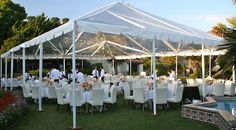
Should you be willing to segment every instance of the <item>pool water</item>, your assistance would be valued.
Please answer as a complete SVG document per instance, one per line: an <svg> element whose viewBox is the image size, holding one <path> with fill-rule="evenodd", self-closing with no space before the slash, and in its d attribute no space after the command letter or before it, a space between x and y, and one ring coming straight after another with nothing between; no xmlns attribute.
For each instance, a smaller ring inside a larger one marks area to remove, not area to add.
<svg viewBox="0 0 236 130"><path fill-rule="evenodd" d="M217 105L206 106L209 108L214 108L227 111L231 113L232 115L236 116L236 101L219 101L215 104Z"/></svg>

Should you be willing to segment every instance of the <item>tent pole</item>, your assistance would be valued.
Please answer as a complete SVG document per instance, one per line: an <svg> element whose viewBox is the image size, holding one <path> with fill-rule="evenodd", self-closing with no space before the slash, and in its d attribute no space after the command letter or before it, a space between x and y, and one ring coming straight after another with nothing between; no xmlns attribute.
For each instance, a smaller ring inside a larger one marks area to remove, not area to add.
<svg viewBox="0 0 236 130"><path fill-rule="evenodd" d="M75 27L76 21L74 21L73 29L72 38L72 70L73 74L72 79L73 80L72 85L73 85L72 88L73 89L72 94L72 100L73 106L72 104L73 112L73 127L75 130L76 126L76 113L75 98L75 85L77 84L75 84L76 68L75 69L76 65L76 55L75 50L76 50L75 35L76 35L75 32L76 34Z"/></svg>
<svg viewBox="0 0 236 130"><path fill-rule="evenodd" d="M5 58L5 81L7 81L7 55ZM5 92L7 89L7 84L5 84Z"/></svg>
<svg viewBox="0 0 236 130"><path fill-rule="evenodd" d="M175 70L176 76L175 77L177 81L178 77L178 55L181 42L179 42L178 47L176 51L176 66Z"/></svg>
<svg viewBox="0 0 236 130"><path fill-rule="evenodd" d="M153 70L153 66L152 55L151 58L151 62L150 66L151 64L150 76L152 76L153 72L152 74Z"/></svg>
<svg viewBox="0 0 236 130"><path fill-rule="evenodd" d="M130 77L132 74L132 58L130 56Z"/></svg>
<svg viewBox="0 0 236 130"><path fill-rule="evenodd" d="M63 72L65 76L66 72L66 68L65 67L66 63L66 59L64 57L63 60Z"/></svg>
<svg viewBox="0 0 236 130"><path fill-rule="evenodd" d="M177 74L178 70L178 51L176 54L176 62L175 71L176 75L175 78L177 81L178 77L177 79L178 73Z"/></svg>
<svg viewBox="0 0 236 130"><path fill-rule="evenodd" d="M10 90L12 91L13 87L13 62L14 58L13 60L14 53L12 51L11 56L11 86Z"/></svg>
<svg viewBox="0 0 236 130"><path fill-rule="evenodd" d="M22 68L23 73L22 71L23 79L23 85L25 85L25 48L24 46L22 52L23 50L22 54L23 52L22 63L23 61L22 65L23 63Z"/></svg>
<svg viewBox="0 0 236 130"><path fill-rule="evenodd" d="M235 65L233 65L232 70L232 80L234 84L235 82Z"/></svg>
<svg viewBox="0 0 236 130"><path fill-rule="evenodd" d="M113 66L112 71L113 69L113 75L115 75L115 60L114 62L115 58L113 58L112 62Z"/></svg>
<svg viewBox="0 0 236 130"><path fill-rule="evenodd" d="M39 61L39 79L40 83L39 88L39 111L42 111L42 99L41 94L42 84L43 86L42 81L42 75L43 61L43 43L40 43L39 48L40 48Z"/></svg>
<svg viewBox="0 0 236 130"><path fill-rule="evenodd" d="M204 46L202 41L202 73L203 87L203 100L204 102L205 92L205 65L204 52Z"/></svg>
<svg viewBox="0 0 236 130"><path fill-rule="evenodd" d="M212 65L211 61L212 57L211 54L212 50L210 50L209 61L209 75L211 78L211 63Z"/></svg>
<svg viewBox="0 0 236 130"><path fill-rule="evenodd" d="M156 64L155 59L155 52L156 50L155 45L155 41L156 39L154 35L153 44L153 56L152 54L153 61L152 59L153 63L152 61L153 67L153 92L154 90L153 95L153 105L154 115L156 115L156 66L155 62Z"/></svg>
<svg viewBox="0 0 236 130"><path fill-rule="evenodd" d="M83 59L80 60L82 60L81 63L82 61L81 65L82 71L83 69Z"/></svg>

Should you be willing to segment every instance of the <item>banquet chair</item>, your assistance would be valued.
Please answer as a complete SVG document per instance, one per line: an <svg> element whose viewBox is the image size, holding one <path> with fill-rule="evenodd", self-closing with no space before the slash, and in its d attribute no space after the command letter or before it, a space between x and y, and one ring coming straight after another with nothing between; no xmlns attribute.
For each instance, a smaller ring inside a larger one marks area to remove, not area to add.
<svg viewBox="0 0 236 130"><path fill-rule="evenodd" d="M129 85L123 87L124 93L124 104L125 106L125 102L128 101L129 104L130 101L134 101L134 96L131 96L130 89Z"/></svg>
<svg viewBox="0 0 236 130"><path fill-rule="evenodd" d="M104 82L106 83L110 83L111 81L111 76L104 76Z"/></svg>
<svg viewBox="0 0 236 130"><path fill-rule="evenodd" d="M167 89L167 97L169 98L173 98L175 96L176 90L176 86L178 85L174 84L168 84L167 87L168 91Z"/></svg>
<svg viewBox="0 0 236 130"><path fill-rule="evenodd" d="M97 82L93 84L93 88L101 88L102 82Z"/></svg>
<svg viewBox="0 0 236 130"><path fill-rule="evenodd" d="M217 84L213 84L213 90L212 95L217 96L224 96L224 92L225 86L223 83L215 83Z"/></svg>
<svg viewBox="0 0 236 130"><path fill-rule="evenodd" d="M235 95L235 86L236 84L231 82L227 83L226 81L225 86L224 95L232 96Z"/></svg>
<svg viewBox="0 0 236 130"><path fill-rule="evenodd" d="M174 97L167 98L167 102L170 103L178 104L178 102L181 106L181 102L183 93L183 89L184 89L183 85L179 86L178 87L177 85L176 90Z"/></svg>
<svg viewBox="0 0 236 130"><path fill-rule="evenodd" d="M9 88L10 86L10 82L9 84L8 79L3 78L2 80L1 78L1 83L2 87L1 85L2 89L4 87L6 91L8 86Z"/></svg>
<svg viewBox="0 0 236 130"><path fill-rule="evenodd" d="M26 84L22 86L21 85L22 89L24 98L28 99L28 98L32 97L32 93L30 91L29 84Z"/></svg>
<svg viewBox="0 0 236 130"><path fill-rule="evenodd" d="M50 85L49 87L48 85L48 99L56 99L57 97L56 90L54 85Z"/></svg>
<svg viewBox="0 0 236 130"><path fill-rule="evenodd" d="M160 82L162 83L157 83L157 87L162 87L160 88L165 87L167 88L168 86L168 84L164 82Z"/></svg>
<svg viewBox="0 0 236 130"><path fill-rule="evenodd" d="M36 100L39 99L39 87L37 86L32 86L32 98Z"/></svg>
<svg viewBox="0 0 236 130"><path fill-rule="evenodd" d="M104 91L104 97L105 99L110 97L109 96L110 83L102 83L101 86L102 89L103 87Z"/></svg>
<svg viewBox="0 0 236 130"><path fill-rule="evenodd" d="M210 93L211 91L207 89L207 84L205 83L203 84L198 85L199 90L199 94L202 98L203 94L203 88L205 88L205 96L204 97L207 95L211 95L213 93ZM203 86L204 85L206 86Z"/></svg>
<svg viewBox="0 0 236 130"><path fill-rule="evenodd" d="M114 85L112 85L111 89L111 93L109 98L104 99L104 103L106 104L110 104L114 107L113 108L117 106L117 94L118 88Z"/></svg>
<svg viewBox="0 0 236 130"><path fill-rule="evenodd" d="M85 104L85 100L83 99L82 90L80 89L75 89L75 96L74 94L75 99L74 97L75 102L75 106L80 108ZM70 89L69 91L70 95L69 93L70 97L69 95L70 102L70 106L73 106L72 95L73 89Z"/></svg>
<svg viewBox="0 0 236 130"><path fill-rule="evenodd" d="M136 103L141 104L142 109L144 112L145 103L147 103L149 99L145 99L144 94L144 88L140 87L135 87L134 90L134 108L136 105Z"/></svg>
<svg viewBox="0 0 236 130"><path fill-rule="evenodd" d="M60 106L68 105L69 104L69 100L63 97L62 90L62 88L57 88L56 86L55 91L56 89L57 101L57 111L58 111Z"/></svg>
<svg viewBox="0 0 236 130"><path fill-rule="evenodd" d="M168 91L167 87L157 87L156 90L156 105L163 105L163 109L165 107L166 109L167 105L167 91Z"/></svg>
<svg viewBox="0 0 236 130"><path fill-rule="evenodd" d="M128 81L129 89L129 90L133 90L134 82L134 80L130 80L132 81Z"/></svg>
<svg viewBox="0 0 236 130"><path fill-rule="evenodd" d="M92 107L91 114L93 114L93 110L94 106L99 106L101 111L101 108L102 110L104 95L104 89L102 88L94 88L93 90L92 88L91 98L88 102L87 100L88 104L90 104Z"/></svg>
<svg viewBox="0 0 236 130"><path fill-rule="evenodd" d="M18 80L14 78L12 81L13 87L13 88L17 88L21 86L21 82Z"/></svg>

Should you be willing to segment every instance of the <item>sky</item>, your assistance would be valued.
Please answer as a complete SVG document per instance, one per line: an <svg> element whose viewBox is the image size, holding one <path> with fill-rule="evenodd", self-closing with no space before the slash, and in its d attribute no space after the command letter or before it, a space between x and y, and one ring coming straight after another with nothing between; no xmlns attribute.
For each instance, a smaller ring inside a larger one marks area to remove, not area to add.
<svg viewBox="0 0 236 130"><path fill-rule="evenodd" d="M228 25L226 19L236 15L236 5L233 5L232 0L118 0L118 1L126 3L145 11L170 20L183 24L208 32L216 23L220 22ZM77 18L83 14L110 3L117 0L13 0L13 2L17 3L24 7L25 7L28 16L32 16L39 15L43 12L49 17L69 18L71 20Z"/></svg>

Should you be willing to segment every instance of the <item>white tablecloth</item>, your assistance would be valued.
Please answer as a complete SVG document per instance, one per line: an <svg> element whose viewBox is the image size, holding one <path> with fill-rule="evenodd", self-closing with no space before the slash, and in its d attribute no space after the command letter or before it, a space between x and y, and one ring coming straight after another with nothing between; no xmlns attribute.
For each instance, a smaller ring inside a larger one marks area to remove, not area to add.
<svg viewBox="0 0 236 130"><path fill-rule="evenodd" d="M82 95L85 102L89 101L91 98L91 91L84 91L86 92L82 92Z"/></svg>
<svg viewBox="0 0 236 130"><path fill-rule="evenodd" d="M144 99L153 99L153 95L154 91L153 90L145 89L144 90Z"/></svg>
<svg viewBox="0 0 236 130"><path fill-rule="evenodd" d="M206 95L212 95L214 86L210 85L207 85L206 88Z"/></svg>

